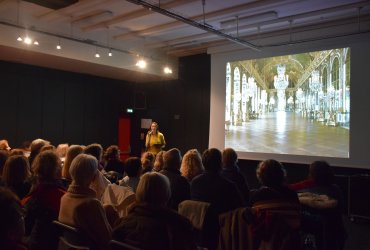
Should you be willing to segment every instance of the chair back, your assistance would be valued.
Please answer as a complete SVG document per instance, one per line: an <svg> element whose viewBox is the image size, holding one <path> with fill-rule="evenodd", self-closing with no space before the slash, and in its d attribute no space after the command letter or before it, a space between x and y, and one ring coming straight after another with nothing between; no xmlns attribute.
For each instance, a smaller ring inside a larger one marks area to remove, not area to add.
<svg viewBox="0 0 370 250"><path fill-rule="evenodd" d="M59 249L70 249L89 250L93 250L94 248L92 243L78 228L68 225L54 219L53 223L57 229L58 230L59 240Z"/></svg>
<svg viewBox="0 0 370 250"><path fill-rule="evenodd" d="M112 239L109 243L109 250L140 250L140 249L129 244L124 242L113 240Z"/></svg>

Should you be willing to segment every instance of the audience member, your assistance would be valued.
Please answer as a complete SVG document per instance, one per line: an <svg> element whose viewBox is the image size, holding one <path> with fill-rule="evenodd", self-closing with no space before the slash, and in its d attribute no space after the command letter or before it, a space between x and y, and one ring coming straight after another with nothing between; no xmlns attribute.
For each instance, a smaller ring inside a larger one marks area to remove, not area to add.
<svg viewBox="0 0 370 250"><path fill-rule="evenodd" d="M61 175L61 162L58 156L52 151L49 150L39 153L33 162L33 169L36 177L36 181L33 185L32 190L22 201L26 211L25 223L26 227L26 236L29 236L28 243L28 249L35 249L39 250L46 249L55 249L57 242L57 237L56 230L52 224L52 220L56 220L59 213L61 197L66 193L60 181Z"/></svg>
<svg viewBox="0 0 370 250"><path fill-rule="evenodd" d="M0 249L7 250L27 250L27 248L20 243L24 234L24 223L23 212L18 199L11 191L6 188L0 187L0 242Z"/></svg>
<svg viewBox="0 0 370 250"><path fill-rule="evenodd" d="M56 149L56 152L59 157L61 160L62 164L64 164L66 155L69 147L68 143L62 143L64 144L59 144Z"/></svg>
<svg viewBox="0 0 370 250"><path fill-rule="evenodd" d="M188 151L187 151L182 160L180 170L181 174L190 182L191 182L193 178L204 172L204 168L202 162L201 156L197 149L192 149Z"/></svg>
<svg viewBox="0 0 370 250"><path fill-rule="evenodd" d="M205 221L204 229L203 242L210 250L217 248L217 242L219 231L219 227L218 218L220 214L233 210L240 207L243 207L245 204L241 195L235 184L222 177L220 173L222 165L222 156L220 151L215 148L204 150L202 157L202 162L205 169L205 172L195 177L191 183L191 199L210 203L210 206L207 212L207 221Z"/></svg>
<svg viewBox="0 0 370 250"><path fill-rule="evenodd" d="M30 154L28 158L31 168L32 172L33 170L32 168L33 162L36 157L40 152L41 148L46 145L50 144L51 143L47 141L42 139L36 139L32 141L30 147Z"/></svg>
<svg viewBox="0 0 370 250"><path fill-rule="evenodd" d="M15 148L17 149L12 149L9 154L9 156L18 155L25 156L24 151L21 149Z"/></svg>
<svg viewBox="0 0 370 250"><path fill-rule="evenodd" d="M309 168L309 173L306 184L305 188L298 190L299 199L304 208L305 213L303 219L303 230L306 230L310 233L314 233L317 241L322 249L331 250L340 250L344 249L344 245L347 235L342 218L343 200L343 195L338 186L333 183L334 177L332 168L326 161L314 161ZM316 234L319 230L320 222L321 222L323 231L322 236ZM316 221L316 225L312 223ZM322 237L323 242L320 241ZM293 185L296 187L299 185Z"/></svg>
<svg viewBox="0 0 370 250"><path fill-rule="evenodd" d="M106 150L104 157L106 163L104 169L107 172L113 171L118 173L118 179L120 179L123 177L124 171L124 164L120 159L120 151L117 145L110 145Z"/></svg>
<svg viewBox="0 0 370 250"><path fill-rule="evenodd" d="M158 152L155 158L153 169L153 171L160 172L163 168L164 163L163 162L163 154L166 152L162 150L163 151Z"/></svg>
<svg viewBox="0 0 370 250"><path fill-rule="evenodd" d="M0 186L3 186L4 184L1 177L2 177L3 173L3 169L6 161L9 156L9 155L8 151L4 150L0 150Z"/></svg>
<svg viewBox="0 0 370 250"><path fill-rule="evenodd" d="M62 223L76 227L86 233L89 238L98 248L105 249L111 239L112 228L108 221L106 213L100 201L96 197L96 192L90 188L89 188L92 182L99 172L98 169L98 162L96 158L90 155L84 154L79 154L72 162L69 171L72 178L72 182L68 189L66 194L62 198L61 203L61 207L58 220Z"/></svg>
<svg viewBox="0 0 370 250"><path fill-rule="evenodd" d="M84 149L84 153L87 154L94 156L97 159L98 163L98 169L99 171L97 175L93 180L91 183L90 188L94 190L96 193L97 198L100 200L106 188L110 183L110 182L101 172L102 169L103 171L103 166L101 165L103 150L102 146L99 144L94 143L89 145Z"/></svg>
<svg viewBox="0 0 370 250"><path fill-rule="evenodd" d="M141 162L139 158L137 157L131 157L125 160L125 171L127 175L120 181L120 185L123 186L128 186L132 188L133 192L136 192L137 186L138 185L141 173Z"/></svg>
<svg viewBox="0 0 370 250"><path fill-rule="evenodd" d="M15 155L9 157L6 162L4 168L2 178L4 184L7 187L17 195L19 199L23 199L27 195L30 190L31 186L31 182L30 178L31 176L30 167L28 161L26 157L22 155Z"/></svg>
<svg viewBox="0 0 370 250"><path fill-rule="evenodd" d="M136 193L137 203L131 207L127 216L122 218L118 226L114 229L113 236L115 240L126 242L139 248L145 250L168 250L197 249L195 243L193 227L189 221L172 210L168 209L166 206L171 195L170 184L168 178L161 174L156 172L152 172L142 175Z"/></svg>
<svg viewBox="0 0 370 250"><path fill-rule="evenodd" d="M69 172L70 167L72 162L75 157L83 152L83 147L79 145L71 145L68 149L63 166L62 171L62 176L68 184L68 185L71 183L72 179Z"/></svg>
<svg viewBox="0 0 370 250"><path fill-rule="evenodd" d="M155 156L153 153L149 152L146 152L142 154L141 161L142 169L141 174L146 174L144 173L150 172L152 171L154 166Z"/></svg>
<svg viewBox="0 0 370 250"><path fill-rule="evenodd" d="M223 167L221 172L221 176L222 176L235 184L244 198L246 203L250 202L249 201L249 188L247 182L245 178L241 172L238 165L237 164L238 160L238 156L234 149L230 148L227 148L222 151L222 159Z"/></svg>
<svg viewBox="0 0 370 250"><path fill-rule="evenodd" d="M256 171L256 175L262 186L250 194L250 203L252 207L256 212L252 227L253 237L254 249L260 249L267 245L271 246L271 249L279 249L294 250L301 249L300 224L301 220L300 213L300 206L297 194L286 186L285 181L286 172L282 164L276 160L271 159L260 162Z"/></svg>
<svg viewBox="0 0 370 250"><path fill-rule="evenodd" d="M3 139L4 140L0 140L0 150L3 150L10 151L11 149L7 140Z"/></svg>
<svg viewBox="0 0 370 250"><path fill-rule="evenodd" d="M180 170L181 162L181 153L176 147L165 152L163 156L164 164L163 169L159 172L169 178L171 190L171 195L168 206L173 209L177 211L179 203L185 200L190 200L190 185L188 181L187 181L185 177L181 176Z"/></svg>

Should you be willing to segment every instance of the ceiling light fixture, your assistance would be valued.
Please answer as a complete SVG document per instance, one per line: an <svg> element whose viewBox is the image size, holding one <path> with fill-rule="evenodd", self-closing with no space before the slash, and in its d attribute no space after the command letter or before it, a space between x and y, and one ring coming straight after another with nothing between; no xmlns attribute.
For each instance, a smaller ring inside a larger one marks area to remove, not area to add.
<svg viewBox="0 0 370 250"><path fill-rule="evenodd" d="M61 46L60 38L58 38L58 43L56 47L57 50L61 50L62 47Z"/></svg>
<svg viewBox="0 0 370 250"><path fill-rule="evenodd" d="M135 65L141 69L147 68L146 67L147 64L146 61L141 59L142 60L140 60L136 63L137 64Z"/></svg>
<svg viewBox="0 0 370 250"><path fill-rule="evenodd" d="M39 46L39 42L36 40L32 43L37 46L38 44Z"/></svg>
<svg viewBox="0 0 370 250"><path fill-rule="evenodd" d="M27 36L27 37L24 38L24 43L28 45L32 44L32 39L31 38Z"/></svg>
<svg viewBox="0 0 370 250"><path fill-rule="evenodd" d="M208 25L203 24L187 18L173 12L171 12L165 9L163 9L158 6L139 0L125 0L127 1L137 5L140 5L158 13L177 20L203 30L214 34L224 38L228 40L241 45L255 50L260 51L260 47L253 44L237 37L232 36L222 32L222 31L213 28Z"/></svg>
<svg viewBox="0 0 370 250"><path fill-rule="evenodd" d="M108 56L111 57L112 57L113 53L112 55L111 49L109 49Z"/></svg>
<svg viewBox="0 0 370 250"><path fill-rule="evenodd" d="M165 74L172 74L172 69L167 66L165 66L163 70Z"/></svg>
<svg viewBox="0 0 370 250"><path fill-rule="evenodd" d="M100 58L100 53L99 55L98 50L96 46L96 51L95 56L96 58Z"/></svg>

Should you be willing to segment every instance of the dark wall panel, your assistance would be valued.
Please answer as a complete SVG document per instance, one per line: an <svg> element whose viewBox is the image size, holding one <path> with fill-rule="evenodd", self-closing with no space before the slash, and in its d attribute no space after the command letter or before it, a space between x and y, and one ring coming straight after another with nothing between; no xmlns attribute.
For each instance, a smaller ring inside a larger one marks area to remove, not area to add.
<svg viewBox="0 0 370 250"><path fill-rule="evenodd" d="M64 140L72 144L85 144L84 137L84 132L85 124L84 120L85 98L85 89L83 83L72 83L70 82L65 85L65 98L64 123Z"/></svg>
<svg viewBox="0 0 370 250"><path fill-rule="evenodd" d="M18 109L14 111L18 113L17 125L16 123L18 143L27 140L32 140L36 138L41 138L43 135L43 113L44 91L42 82L38 79L31 78L26 75L19 78L19 89L18 94L19 102Z"/></svg>
<svg viewBox="0 0 370 250"><path fill-rule="evenodd" d="M64 102L65 98L64 97L65 87L64 83L54 79L51 81L44 81L44 89L43 118L43 126L42 124L43 132L42 137L50 140L56 145L61 143L65 143L64 138L64 114L65 106Z"/></svg>
<svg viewBox="0 0 370 250"><path fill-rule="evenodd" d="M16 111L18 104L18 83L17 79L15 79L13 75L3 75L1 78L1 100L2 106L0 120L1 118L0 134L0 138L8 138L9 141L15 141L17 137L17 127L15 126L17 123L17 117L18 115Z"/></svg>

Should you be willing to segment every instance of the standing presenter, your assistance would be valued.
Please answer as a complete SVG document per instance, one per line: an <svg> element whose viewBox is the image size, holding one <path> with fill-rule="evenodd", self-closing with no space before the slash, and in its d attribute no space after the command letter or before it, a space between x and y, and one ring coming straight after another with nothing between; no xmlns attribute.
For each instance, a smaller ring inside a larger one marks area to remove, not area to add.
<svg viewBox="0 0 370 250"><path fill-rule="evenodd" d="M151 125L150 129L146 136L146 141L145 143L146 151L149 152L153 153L155 155L159 152L164 148L166 143L164 137L162 133L158 131L158 125L156 122L152 122Z"/></svg>

